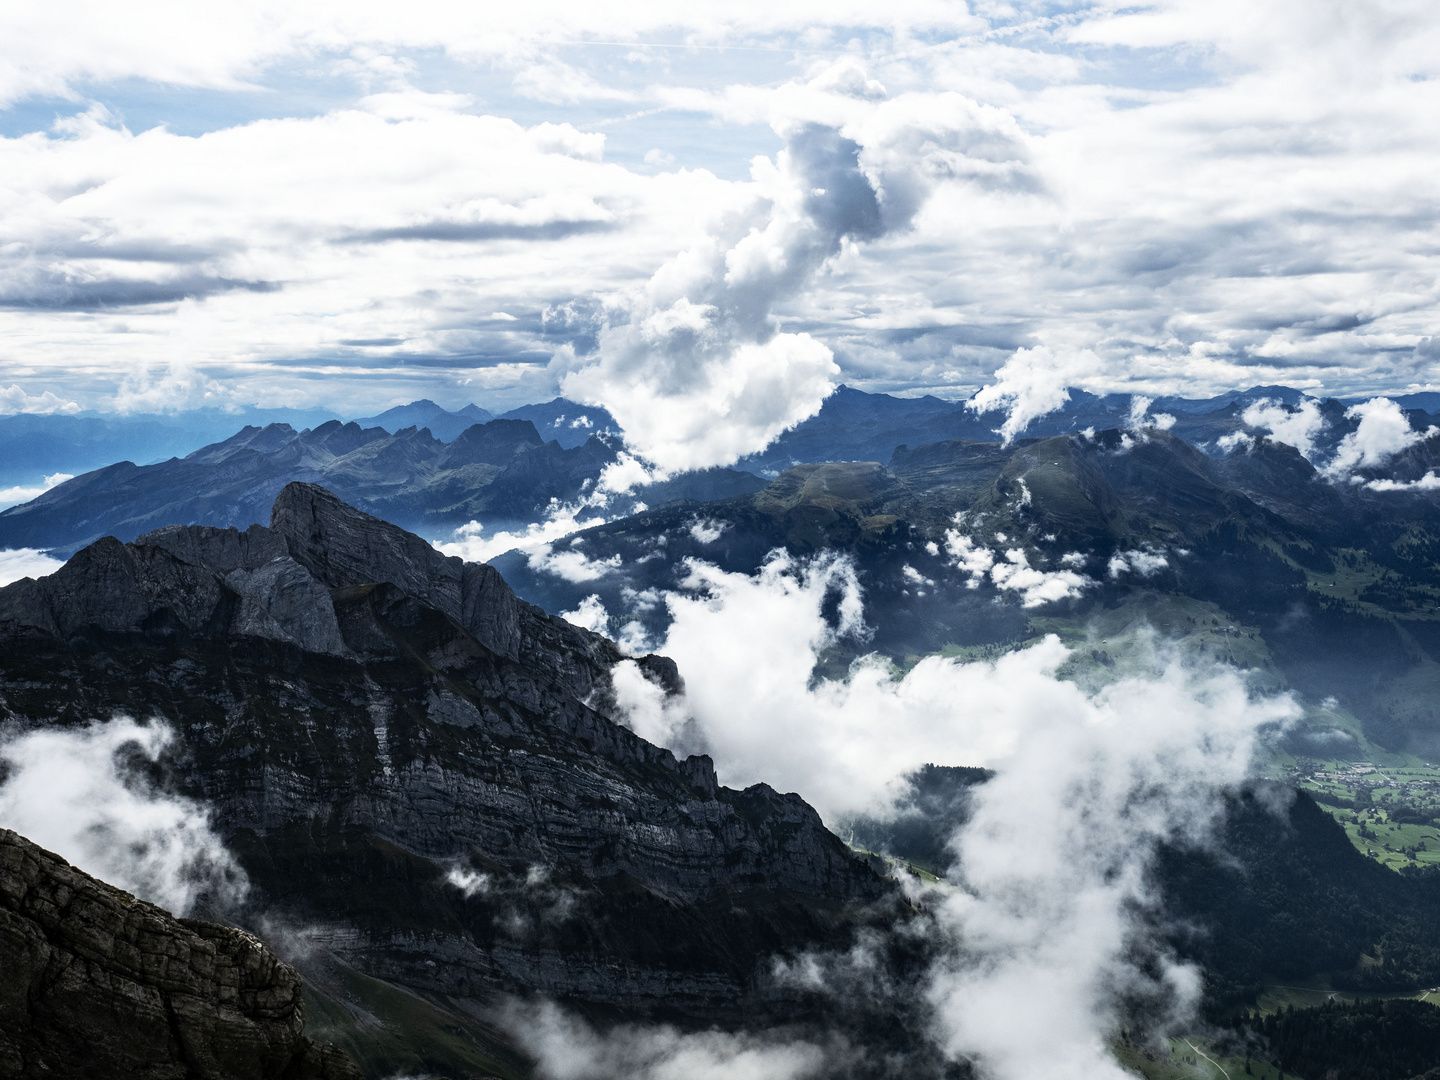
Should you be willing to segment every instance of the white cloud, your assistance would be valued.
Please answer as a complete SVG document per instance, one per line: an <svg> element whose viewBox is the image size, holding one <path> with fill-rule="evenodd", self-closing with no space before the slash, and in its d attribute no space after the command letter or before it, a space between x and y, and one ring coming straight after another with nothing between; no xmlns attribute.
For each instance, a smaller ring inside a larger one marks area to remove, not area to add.
<svg viewBox="0 0 1440 1080"><path fill-rule="evenodd" d="M1169 430L1176 423L1176 417L1170 414L1162 413L1151 416L1149 410L1153 399L1144 395L1135 395L1132 399L1126 425L1130 430L1138 433L1143 432L1148 428L1154 428L1162 431Z"/></svg>
<svg viewBox="0 0 1440 1080"><path fill-rule="evenodd" d="M1327 475L1336 478L1345 477L1358 468L1371 468L1382 464L1404 449L1433 435L1437 429L1433 427L1423 431L1414 431L1399 404L1387 398L1377 397L1347 409L1346 418L1360 418L1357 429L1342 439L1333 458L1325 468Z"/></svg>
<svg viewBox="0 0 1440 1080"><path fill-rule="evenodd" d="M618 553L604 559L592 559L575 544L557 552L549 545L529 555L528 562L532 568L555 575L573 583L581 583L599 579L621 565L621 559Z"/></svg>
<svg viewBox="0 0 1440 1080"><path fill-rule="evenodd" d="M998 589L1020 592L1022 607L1034 607L1042 604L1075 597L1094 584L1093 580L1069 568L1052 571L1045 571L1031 566L1027 554L1022 548L1006 549L1004 561L997 560L990 570L991 581Z"/></svg>
<svg viewBox="0 0 1440 1080"><path fill-rule="evenodd" d="M1078 571L1086 559L1080 552L1068 553L1060 559L1062 569L1046 571L1031 565L1028 554L1022 548L1009 548L1002 553L991 549L963 531L965 515L959 514L953 527L946 531L946 550L955 566L968 576L967 587L975 590L988 578L997 589L1019 593L1022 606L1031 607L1077 596L1096 582ZM1003 544L1007 538L1002 532L994 537Z"/></svg>
<svg viewBox="0 0 1440 1080"><path fill-rule="evenodd" d="M734 1034L718 1031L686 1033L667 1026L622 1026L601 1034L583 1020L546 1001L538 1004L512 1004L501 1017L501 1024L526 1047L537 1063L537 1075L544 1080L779 1080L819 1080L829 1061L822 1046L781 1035Z"/></svg>
<svg viewBox="0 0 1440 1080"><path fill-rule="evenodd" d="M467 898L478 895L486 895L490 890L492 881L489 875L466 868L457 867L451 869L446 876L446 882L461 891Z"/></svg>
<svg viewBox="0 0 1440 1080"><path fill-rule="evenodd" d="M574 611L561 611L559 616L572 624L596 633L608 634L608 614L598 594L591 594L581 600Z"/></svg>
<svg viewBox="0 0 1440 1080"><path fill-rule="evenodd" d="M707 545L716 542L730 526L729 522L718 521L710 519L704 519L693 522L689 529L690 535L696 542Z"/></svg>
<svg viewBox="0 0 1440 1080"><path fill-rule="evenodd" d="M12 384L8 387L0 387L0 415L23 413L40 414L72 414L80 411L80 406L77 402L64 400L48 389L39 395L28 395L20 386Z"/></svg>
<svg viewBox="0 0 1440 1080"><path fill-rule="evenodd" d="M1061 408L1069 399L1068 387L1087 382L1103 368L1103 361L1088 349L1077 353L1058 353L1043 345L1031 349L1019 348L995 374L995 382L976 393L966 404L979 413L1003 408L1008 414L998 432L1007 444L1025 430L1032 421Z"/></svg>
<svg viewBox="0 0 1440 1080"><path fill-rule="evenodd" d="M760 180L721 179L752 158L812 122L852 140L879 200L884 233L841 245L797 288L776 290L771 329L716 341L696 373L657 363L654 389L613 378L618 397L685 404L679 417L627 414L656 452L720 458L802 415L828 383L936 389L956 398L1040 349L1053 358L1033 380L1013 365L988 399L1008 410L1007 436L1053 405L1056 380L1099 391L1200 394L1271 381L1349 395L1438 387L1433 186L1440 18L1425 5L1246 4L1167 0L1122 14L1104 4L1037 21L1012 6L898 5L527 5L498 14L427 2L398 14L377 4L221 5L203 17L146 4L120 18L102 5L7 11L0 41L0 99L49 94L76 103L61 123L0 141L0 317L8 379L60 404L115 405L127 372L187 367L195 378L135 407L242 401L346 403L447 390L515 400L550 396L564 377L619 349L674 340L684 329L646 322L685 296L702 309L714 296L645 295L644 283L679 252L733 251L738 274L774 271L787 209ZM156 111L128 83L165 84L197 136L151 126ZM655 61L662 46L760 46L759 51L709 49L707 65ZM766 49L804 50L794 77L768 65ZM540 126L506 118L535 115L521 91L555 99ZM660 173L640 159L659 143L678 158ZM573 43L633 41L628 52ZM863 57L842 47L856 33L867 42ZM578 300L568 321L547 316ZM594 352L608 326L610 353Z"/></svg>
<svg viewBox="0 0 1440 1080"><path fill-rule="evenodd" d="M851 239L871 239L884 231L876 189L859 164L860 146L833 129L811 124L797 126L776 162L758 158L753 167L754 199L740 214L719 223L709 237L661 266L643 291L629 299L624 320L602 330L595 359L566 358L561 385L567 396L607 407L624 431L629 445L641 456L671 470L728 464L767 445L777 435L815 413L836 384L839 372L830 349L807 334L782 332L772 309L807 286L813 275Z"/></svg>
<svg viewBox="0 0 1440 1080"><path fill-rule="evenodd" d="M612 684L621 721L643 738L658 745L678 746L683 742L683 733L688 717L685 701L666 694L663 687L647 678L635 660L624 660L612 668Z"/></svg>
<svg viewBox="0 0 1440 1080"><path fill-rule="evenodd" d="M498 530L488 532L481 521L472 521L456 529L453 540L433 544L442 554L458 557L470 562L486 562L508 551L518 550L534 558L543 559L548 556L553 543L583 528L604 523L606 519L596 508L586 505L565 505L558 502L552 503L542 521L531 523L521 532Z"/></svg>
<svg viewBox="0 0 1440 1080"><path fill-rule="evenodd" d="M18 485L7 489L0 489L0 509L31 501L59 484L74 478L72 474L56 473L45 476L41 485L35 486Z"/></svg>
<svg viewBox="0 0 1440 1080"><path fill-rule="evenodd" d="M1440 489L1440 476L1432 469L1419 479L1414 481L1398 481L1390 479L1372 480L1365 484L1367 488L1377 491L1426 491Z"/></svg>
<svg viewBox="0 0 1440 1080"><path fill-rule="evenodd" d="M123 765L127 754L153 763L174 742L174 733L158 719L142 726L126 716L80 729L49 728L27 732L0 744L0 758L9 768L9 776L0 788L0 822L99 878L183 916L203 896L222 904L239 902L248 886L243 873L210 827L207 812L193 800L155 790Z"/></svg>
<svg viewBox="0 0 1440 1080"><path fill-rule="evenodd" d="M816 659L841 635L864 625L858 588L843 561L822 559L807 565L778 556L753 578L692 564L692 594L668 597L674 620L660 650L677 660L686 680L686 727L672 716L645 726L683 751L697 744L713 755L722 782L736 787L760 780L802 794L832 822L848 813L884 811L901 777L927 762L992 767L998 776L976 791L973 817L954 838L959 886L937 886L918 898L932 914L924 932L937 957L924 984L937 1013L932 1035L954 1060L970 1059L996 1080L1031 1080L1052 1074L1058 1060L1075 1076L1118 1080L1125 1075L1106 1048L1120 1021L1120 997L1142 991L1184 1024L1199 999L1196 970L1173 962L1139 917L1157 908L1147 870L1158 843L1204 844L1222 809L1222 792L1249 776L1255 732L1299 715L1289 698L1253 697L1240 675L1224 666L1193 666L1153 639L1133 675L1092 694L1054 674L1070 653L1053 637L990 662L968 663L928 656L902 676L874 659L856 663L847 680L811 679ZM854 978L827 978L826 957L811 957L808 985L856 994ZM827 625L822 609L839 594L841 624ZM591 1064L587 1077L621 1075ZM588 1055L620 1051L591 1045Z"/></svg>
<svg viewBox="0 0 1440 1080"><path fill-rule="evenodd" d="M45 577L54 572L64 565L64 561L52 557L37 549L22 548L18 549L0 549L0 587L26 577L37 578Z"/></svg>
<svg viewBox="0 0 1440 1080"><path fill-rule="evenodd" d="M1267 398L1253 403L1242 412L1241 419L1246 425L1265 430L1273 440L1294 446L1308 460L1315 454L1315 438L1324 430L1326 423L1317 401L1307 397L1293 410ZM1236 432L1219 440L1222 448L1231 449L1244 438L1242 433Z"/></svg>
<svg viewBox="0 0 1440 1080"><path fill-rule="evenodd" d="M1149 578L1168 566L1168 559L1162 552L1143 549L1133 549L1116 553L1110 560L1107 567L1108 576L1114 580L1126 573L1132 573L1143 578Z"/></svg>
<svg viewBox="0 0 1440 1080"><path fill-rule="evenodd" d="M1288 701L1254 701L1238 677L1222 669L1191 671L1161 655L1160 670L1152 677L1123 680L1094 698L1062 703L1054 714L1020 707L1009 718L1021 724L1010 753L993 762L998 775L976 792L974 815L954 840L964 887L937 894L937 928L949 943L949 956L933 969L929 995L939 1011L939 1035L954 1057L969 1057L996 1080L1027 1080L1051 1074L1055 1061L1065 1061L1067 1075L1118 1080L1126 1076L1105 1045L1120 1023L1119 996L1139 992L1169 1010L1156 1029L1188 1023L1200 996L1196 969L1174 963L1135 916L1160 904L1147 877L1150 860L1161 841L1204 842L1222 810L1221 791L1248 776L1255 731L1296 711ZM1020 697L1035 693L1033 685L1021 683ZM1144 966L1154 958L1156 975Z"/></svg>

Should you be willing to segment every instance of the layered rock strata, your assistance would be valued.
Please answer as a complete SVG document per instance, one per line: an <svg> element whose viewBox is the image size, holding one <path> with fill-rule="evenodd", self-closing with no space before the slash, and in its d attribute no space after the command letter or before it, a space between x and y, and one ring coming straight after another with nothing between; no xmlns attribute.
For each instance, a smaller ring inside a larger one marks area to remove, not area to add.
<svg viewBox="0 0 1440 1080"><path fill-rule="evenodd" d="M255 904L368 973L432 994L471 999L502 991L536 991L624 1012L662 1012L714 1020L754 1014L788 993L766 984L769 957L814 946L848 944L858 908L891 896L890 887L841 843L800 798L757 785L742 792L719 787L708 758L677 759L607 717L611 668L624 659L614 644L518 600L495 569L442 556L419 538L355 510L313 485L291 484L276 501L269 528L171 527L126 544L102 539L50 577L0 589L0 715L15 725L79 725L120 712L166 721L181 735L171 781L212 808L216 825L251 876ZM639 667L661 689L679 685L672 662L646 656Z"/></svg>
<svg viewBox="0 0 1440 1080"><path fill-rule="evenodd" d="M102 1077L112 1080L358 1080L361 1074L343 1053L305 1038L301 980L267 946L243 931L213 923L181 919L87 875L8 829L0 832L0 1078Z"/></svg>

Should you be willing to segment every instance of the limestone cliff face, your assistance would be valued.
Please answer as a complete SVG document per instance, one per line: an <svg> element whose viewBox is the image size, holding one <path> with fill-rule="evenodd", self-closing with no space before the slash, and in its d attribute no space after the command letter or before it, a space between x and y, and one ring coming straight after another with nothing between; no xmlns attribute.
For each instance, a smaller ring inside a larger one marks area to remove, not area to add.
<svg viewBox="0 0 1440 1080"><path fill-rule="evenodd" d="M890 896L890 888L828 831L804 800L758 785L742 792L719 787L707 757L679 761L605 716L610 668L622 658L613 643L520 602L494 569L441 556L421 539L352 509L317 487L293 483L277 499L269 528L168 527L129 544L100 540L49 578L0 589L0 718L22 725L82 723L120 711L167 720L183 738L172 767L177 785L205 801L252 880L256 902L361 970L430 993L472 998L500 990L537 991L625 1010L718 1018L762 1012L777 990L764 987L768 956L809 946L848 943L857 908ZM673 663L650 656L641 665L662 686L679 684Z"/></svg>
<svg viewBox="0 0 1440 1080"><path fill-rule="evenodd" d="M263 944L245 932L213 923L178 919L84 873L11 831L0 828L0 1078L102 1077L114 1080L359 1080L360 1072L334 1047L319 1047L305 1037L300 979Z"/></svg>

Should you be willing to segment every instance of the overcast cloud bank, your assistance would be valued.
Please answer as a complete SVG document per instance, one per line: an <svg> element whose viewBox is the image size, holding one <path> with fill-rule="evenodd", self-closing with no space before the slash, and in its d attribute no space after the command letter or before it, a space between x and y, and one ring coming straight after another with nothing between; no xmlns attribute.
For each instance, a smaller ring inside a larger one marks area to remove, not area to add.
<svg viewBox="0 0 1440 1080"><path fill-rule="evenodd" d="M615 408L640 449L673 464L724 460L811 411L830 384L935 391L1013 406L1012 428L1065 387L1200 394L1271 381L1350 396L1436 387L1436 151L1429 128L1440 103L1440 15L1419 0L1372 4L1159 0L1132 9L897 5L707 5L681 10L541 4L483 19L449 5L314 5L302 13L262 3L220 5L204 20L156 4L119 21L100 5L80 19L30 6L8 11L0 25L1 120L0 285L7 409L172 408L204 404L321 402L348 412L421 396L499 405L549 397L564 385ZM152 80L190 103L167 129L125 79ZM875 198L878 218L836 187Z"/></svg>

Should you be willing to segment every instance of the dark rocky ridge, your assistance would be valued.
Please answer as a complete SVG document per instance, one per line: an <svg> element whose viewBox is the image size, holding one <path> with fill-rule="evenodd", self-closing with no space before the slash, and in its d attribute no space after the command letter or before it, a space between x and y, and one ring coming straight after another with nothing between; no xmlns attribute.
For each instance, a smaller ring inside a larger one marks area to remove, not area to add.
<svg viewBox="0 0 1440 1080"><path fill-rule="evenodd" d="M811 946L848 944L858 905L886 899L890 888L828 831L807 803L759 784L740 793L717 786L708 758L679 761L604 716L611 666L623 659L614 644L519 601L494 569L441 556L416 536L354 510L318 487L293 483L277 499L270 528L166 528L130 544L102 539L48 578L0 589L0 716L13 726L78 725L119 711L167 720L181 737L170 781L213 807L214 821L250 875L255 906L279 923L305 927L310 940L356 970L449 1003L480 1000L497 991L535 991L627 1015L658 1013L712 1021L763 1015L794 1002L764 982L766 957ZM657 683L677 684L673 663L653 656L639 662Z"/></svg>
<svg viewBox="0 0 1440 1080"><path fill-rule="evenodd" d="M265 945L244 931L213 923L181 919L95 879L11 831L0 831L0 1078L104 1077L108 1080L359 1080L361 1074L343 1053L305 1038L301 979Z"/></svg>

